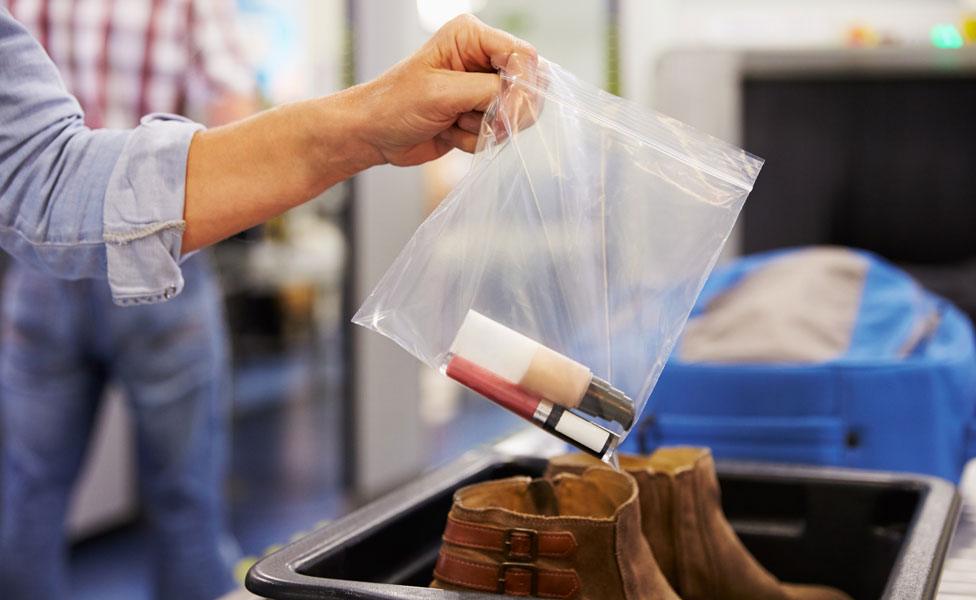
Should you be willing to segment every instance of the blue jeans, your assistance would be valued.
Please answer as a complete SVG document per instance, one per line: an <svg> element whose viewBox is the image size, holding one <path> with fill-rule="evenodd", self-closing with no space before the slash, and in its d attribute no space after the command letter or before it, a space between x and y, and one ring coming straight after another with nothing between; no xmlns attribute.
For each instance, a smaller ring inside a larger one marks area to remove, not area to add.
<svg viewBox="0 0 976 600"><path fill-rule="evenodd" d="M152 532L154 589L158 599L210 600L233 588L232 566L237 550L226 533L223 494L228 415L226 334L219 289L205 255L197 255L184 264L185 289L180 296L163 304L126 307L113 306L105 280L64 281L14 265L4 285L2 344L0 348L0 405L2 409L2 462L0 486L0 596L13 599L60 600L66 597L64 522L69 496L87 446L99 402L108 381L120 383L129 402L136 430L140 494Z"/></svg>

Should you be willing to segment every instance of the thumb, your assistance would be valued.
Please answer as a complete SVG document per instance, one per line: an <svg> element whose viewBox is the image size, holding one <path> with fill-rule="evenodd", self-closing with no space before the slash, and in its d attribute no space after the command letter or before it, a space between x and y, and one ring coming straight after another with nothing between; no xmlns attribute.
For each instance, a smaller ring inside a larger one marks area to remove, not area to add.
<svg viewBox="0 0 976 600"><path fill-rule="evenodd" d="M443 94L440 100L445 108L455 115L475 111L484 112L499 93L500 89L500 77L492 73L482 73L451 71L443 71L439 74L446 79L441 89Z"/></svg>

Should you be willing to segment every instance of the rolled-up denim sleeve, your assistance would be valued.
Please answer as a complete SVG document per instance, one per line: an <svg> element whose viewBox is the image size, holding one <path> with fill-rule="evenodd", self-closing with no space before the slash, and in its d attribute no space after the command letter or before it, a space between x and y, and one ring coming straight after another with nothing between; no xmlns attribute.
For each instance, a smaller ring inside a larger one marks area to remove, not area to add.
<svg viewBox="0 0 976 600"><path fill-rule="evenodd" d="M179 268L182 241L186 164L191 138L201 126L176 116L151 115L132 131L89 130L83 123L83 115L77 102L66 92L55 68L41 48L7 11L0 7L0 247L16 258L55 276L72 279L94 277L107 279L115 299L120 304L148 303L167 299L181 292L184 283Z"/></svg>
<svg viewBox="0 0 976 600"><path fill-rule="evenodd" d="M121 304L149 303L167 299L182 291L183 280L179 266L182 239L185 223L183 219L186 167L189 145L193 135L201 126L180 117L158 114L144 117L141 124L129 137L116 163L107 185L104 202L103 237L106 244L107 274L115 302Z"/></svg>

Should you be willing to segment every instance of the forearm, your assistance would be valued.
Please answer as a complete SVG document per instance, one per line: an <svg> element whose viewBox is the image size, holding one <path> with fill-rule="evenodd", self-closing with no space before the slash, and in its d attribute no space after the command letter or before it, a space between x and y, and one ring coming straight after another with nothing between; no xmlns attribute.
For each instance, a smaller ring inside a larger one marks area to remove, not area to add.
<svg viewBox="0 0 976 600"><path fill-rule="evenodd" d="M189 149L184 210L185 229L181 249L185 253L213 243L269 219L317 195L329 187L375 164L416 165L435 159L454 148L474 151L482 115L499 90L500 78L492 71L506 64L511 56L518 53L533 61L536 51L529 45L501 31L490 29L468 14L451 21L415 53L373 81L324 98L285 106L237 123L196 134Z"/></svg>
<svg viewBox="0 0 976 600"><path fill-rule="evenodd" d="M188 157L184 217L186 224L182 247L184 253L198 249L265 221L312 198L331 186L380 161L375 150L360 140L364 88L358 87L324 98L292 104L267 111L240 122L197 133L191 144Z"/></svg>

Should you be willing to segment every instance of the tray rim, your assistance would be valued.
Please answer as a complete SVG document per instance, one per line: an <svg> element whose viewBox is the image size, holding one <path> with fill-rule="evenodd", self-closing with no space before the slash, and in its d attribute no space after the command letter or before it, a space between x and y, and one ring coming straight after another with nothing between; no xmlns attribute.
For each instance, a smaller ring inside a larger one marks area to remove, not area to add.
<svg viewBox="0 0 976 600"><path fill-rule="evenodd" d="M500 596L473 592L458 592L408 586L314 577L298 572L337 544L350 542L392 513L399 512L436 495L444 488L458 485L486 468L507 463L545 461L541 457L516 455L490 448L468 452L457 460L440 467L262 558L250 568L245 578L245 588L257 595L278 600L306 600L310 598L364 598L390 600L402 600L406 589L412 598L435 600L489 600ZM921 491L921 503L909 524L909 530L919 532L901 549L893 567L901 575L889 578L881 600L916 600L920 598L934 598L951 538L959 517L961 500L955 486L945 480L930 475L833 467L733 460L716 460L716 469L721 475L774 481L783 479L824 480L889 486L893 483ZM898 567L918 563L931 565L924 578L912 577ZM308 587L318 588L313 594ZM941 518L948 513L949 519Z"/></svg>

